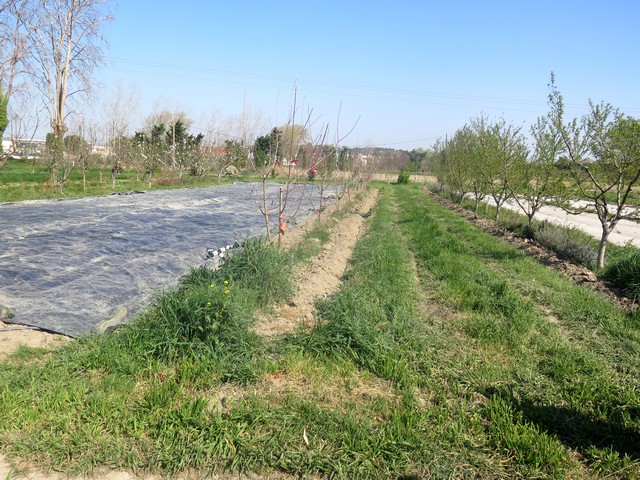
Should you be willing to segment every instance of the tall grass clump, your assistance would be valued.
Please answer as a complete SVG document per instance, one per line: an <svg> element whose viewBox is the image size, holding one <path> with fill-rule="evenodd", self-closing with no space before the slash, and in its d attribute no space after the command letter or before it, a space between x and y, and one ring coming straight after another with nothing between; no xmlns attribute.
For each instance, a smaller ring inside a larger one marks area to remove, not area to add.
<svg viewBox="0 0 640 480"><path fill-rule="evenodd" d="M161 293L137 318L106 336L88 337L78 342L87 348L77 348L69 354L84 368L102 368L127 374L133 374L146 368L150 361L172 364L188 361L200 369L207 368L212 382L217 380L244 382L253 380L260 370L262 345L260 337L251 330L256 310L267 303L286 299L293 290L292 279L288 272L290 255L264 239L248 239L241 250L229 256L216 271L205 266L193 269L181 278L176 288Z"/></svg>
<svg viewBox="0 0 640 480"><path fill-rule="evenodd" d="M635 252L606 266L603 274L605 278L615 287L621 290L624 295L635 300L640 299L640 252Z"/></svg>
<svg viewBox="0 0 640 480"><path fill-rule="evenodd" d="M264 238L250 238L243 243L241 254L232 255L223 263L218 272L218 276L240 284L255 293L258 304L262 306L269 304L284 302L291 298L294 292L294 280L292 276L292 270L294 258L292 254L281 249L275 244Z"/></svg>

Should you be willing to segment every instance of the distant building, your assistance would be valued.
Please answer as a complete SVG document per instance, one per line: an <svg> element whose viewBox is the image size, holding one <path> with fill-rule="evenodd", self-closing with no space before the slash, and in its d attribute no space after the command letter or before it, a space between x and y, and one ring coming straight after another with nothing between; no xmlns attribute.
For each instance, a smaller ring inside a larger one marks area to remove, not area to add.
<svg viewBox="0 0 640 480"><path fill-rule="evenodd" d="M3 139L2 142L3 153L10 156L20 159L32 159L44 155L46 148L46 140L28 139Z"/></svg>
<svg viewBox="0 0 640 480"><path fill-rule="evenodd" d="M2 150L4 154L16 159L32 159L42 157L46 152L46 140L32 139L2 139ZM112 153L109 147L101 145L96 145L92 147L91 153L106 156Z"/></svg>

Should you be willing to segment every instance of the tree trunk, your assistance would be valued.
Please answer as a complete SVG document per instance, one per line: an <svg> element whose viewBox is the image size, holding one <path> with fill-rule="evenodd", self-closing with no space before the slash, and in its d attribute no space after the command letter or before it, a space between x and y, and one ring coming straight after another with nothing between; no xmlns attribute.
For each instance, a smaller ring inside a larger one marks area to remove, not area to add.
<svg viewBox="0 0 640 480"><path fill-rule="evenodd" d="M262 188L263 200L262 198L264 212L266 231L267 238L270 242L271 239L270 232L269 220L268 205L267 199L266 184L267 177L265 174L262 181Z"/></svg>
<svg viewBox="0 0 640 480"><path fill-rule="evenodd" d="M608 237L612 229L610 229L603 227L603 229L600 241L597 258L597 268L603 268L605 263L605 256Z"/></svg>
<svg viewBox="0 0 640 480"><path fill-rule="evenodd" d="M529 228L532 228L533 226L533 221L535 213L535 211L531 211L533 212L527 213L528 223Z"/></svg>

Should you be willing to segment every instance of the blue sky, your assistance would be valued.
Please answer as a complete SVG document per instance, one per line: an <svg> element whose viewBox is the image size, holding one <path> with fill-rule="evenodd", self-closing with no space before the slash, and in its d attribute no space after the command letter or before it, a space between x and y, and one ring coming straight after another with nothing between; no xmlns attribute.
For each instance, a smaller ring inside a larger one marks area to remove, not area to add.
<svg viewBox="0 0 640 480"><path fill-rule="evenodd" d="M538 116L545 114L550 72L555 71L557 85L564 97L569 117L587 113L589 99L608 102L629 115L640 117L640 68L637 32L640 3L635 1L448 1L333 1L314 2L272 1L168 1L124 0L114 8L114 19L102 30L109 45L106 65L97 73L105 93L116 83L135 91L138 98L137 125L158 106L183 110L196 120L216 111L220 116L240 114L244 104L263 115L271 126L285 123L295 85L299 105L312 110L317 126L326 125L342 134L358 122L344 144L354 146L376 145L408 149L431 146L436 138L450 134L481 113L528 128Z"/></svg>

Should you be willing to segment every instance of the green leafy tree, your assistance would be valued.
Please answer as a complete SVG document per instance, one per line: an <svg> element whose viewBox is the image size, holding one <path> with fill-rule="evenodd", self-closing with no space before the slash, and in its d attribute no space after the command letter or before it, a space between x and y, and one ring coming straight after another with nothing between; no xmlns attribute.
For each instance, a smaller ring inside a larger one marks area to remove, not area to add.
<svg viewBox="0 0 640 480"><path fill-rule="evenodd" d="M270 165L275 152L277 151L277 147L272 145L274 136L272 131L271 134L262 136L257 138L254 145L254 152L255 166L259 168Z"/></svg>
<svg viewBox="0 0 640 480"><path fill-rule="evenodd" d="M607 103L594 104L590 101L590 112L579 120L575 118L565 124L563 99L555 84L555 79L552 73L549 99L551 123L560 138L567 158L570 162L571 168L564 171L571 182L571 186L560 199L562 207L569 213L579 214L588 209L595 210L601 225L601 234L597 260L597 267L604 267L607 242L610 234L621 219L640 220L640 211L636 208L630 208L628 204L632 190L640 181L640 122L636 119L625 115Z"/></svg>
<svg viewBox="0 0 640 480"><path fill-rule="evenodd" d="M477 218L479 204L486 196L486 188L484 180L479 171L480 167L479 160L481 157L479 137L468 124L463 128L457 131L449 145L450 154L457 177L456 183L460 189L460 202L469 193L473 195L474 199L474 213Z"/></svg>
<svg viewBox="0 0 640 480"><path fill-rule="evenodd" d="M242 141L238 140L229 139L225 141L226 152L225 156L228 164L236 166L236 168L241 169L246 168L247 164L248 154L247 150Z"/></svg>
<svg viewBox="0 0 640 480"><path fill-rule="evenodd" d="M456 131L451 141L447 138L444 142L440 141L436 142L433 147L435 152L436 160L434 164L434 172L438 181L443 189L447 189L453 197L457 198L461 202L474 186L473 182L474 178L472 174L472 166L474 139L473 133L468 126Z"/></svg>
<svg viewBox="0 0 640 480"><path fill-rule="evenodd" d="M350 171L352 168L352 160L351 149L347 147L343 147L339 149L338 158L338 168L342 171Z"/></svg>
<svg viewBox="0 0 640 480"><path fill-rule="evenodd" d="M408 152L410 164L410 171L415 172L425 171L425 166L427 162L427 157L429 152L424 149L420 148L418 149L414 149Z"/></svg>
<svg viewBox="0 0 640 480"><path fill-rule="evenodd" d="M494 123L489 123L485 117L480 117L472 122L471 127L477 137L478 145L477 167L475 171L484 183L487 195L491 197L496 207L495 214L495 221L499 220L500 209L511 196L512 192L511 184L514 180L518 165L527 158L528 152L524 136L521 132L521 127L516 127L502 119Z"/></svg>
<svg viewBox="0 0 640 480"><path fill-rule="evenodd" d="M534 148L530 159L520 159L517 165L510 185L512 192L512 197L519 207L527 217L529 227L531 227L536 214L549 199L556 196L561 184L561 176L558 169L557 160L563 149L562 143L557 131L553 127L549 117L540 117L531 128L531 135L534 141Z"/></svg>

